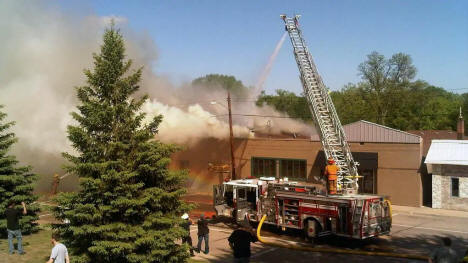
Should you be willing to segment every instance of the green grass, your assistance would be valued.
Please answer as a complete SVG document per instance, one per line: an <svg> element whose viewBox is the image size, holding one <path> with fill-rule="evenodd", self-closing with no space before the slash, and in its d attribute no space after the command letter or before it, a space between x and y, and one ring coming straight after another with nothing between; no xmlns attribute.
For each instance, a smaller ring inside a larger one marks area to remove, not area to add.
<svg viewBox="0 0 468 263"><path fill-rule="evenodd" d="M51 234L52 232L50 228L42 228L39 232L29 235L23 235L23 247L26 254L24 255L18 255L15 250L15 254L11 255L8 254L8 243L7 239L0 239L0 262L13 263L34 263L38 262L45 263L49 258L52 247L51 241ZM14 239L15 246L16 248L16 239Z"/></svg>
<svg viewBox="0 0 468 263"><path fill-rule="evenodd" d="M12 255L8 255L8 243L7 239L0 239L0 262L5 263L42 263L46 262L49 258L52 247L51 241L51 229L43 226L41 230L37 233L30 235L23 235L23 246L26 253L25 255L19 255L16 253ZM189 259L187 263L207 263L207 261L197 260L193 259ZM16 238L14 241L16 248Z"/></svg>

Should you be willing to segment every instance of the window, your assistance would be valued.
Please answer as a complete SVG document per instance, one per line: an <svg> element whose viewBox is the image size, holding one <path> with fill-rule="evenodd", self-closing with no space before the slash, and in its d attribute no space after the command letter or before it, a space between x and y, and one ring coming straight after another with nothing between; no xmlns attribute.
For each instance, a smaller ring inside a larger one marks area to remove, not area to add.
<svg viewBox="0 0 468 263"><path fill-rule="evenodd" d="M283 177L293 178L300 179L305 179L307 178L306 171L306 161L304 160L297 160L284 159L280 160L280 176Z"/></svg>
<svg viewBox="0 0 468 263"><path fill-rule="evenodd" d="M451 178L451 196L454 197L459 197L459 178Z"/></svg>
<svg viewBox="0 0 468 263"><path fill-rule="evenodd" d="M239 188L237 194L237 199L245 200L246 198L246 189L244 188Z"/></svg>
<svg viewBox="0 0 468 263"><path fill-rule="evenodd" d="M252 176L259 177L276 177L276 161L275 159L267 158L252 158Z"/></svg>
<svg viewBox="0 0 468 263"><path fill-rule="evenodd" d="M306 160L284 159L262 158L252 157L252 176L259 177L263 176L270 177L276 177L276 161L279 161L279 177L286 177L296 179L307 179L307 169Z"/></svg>

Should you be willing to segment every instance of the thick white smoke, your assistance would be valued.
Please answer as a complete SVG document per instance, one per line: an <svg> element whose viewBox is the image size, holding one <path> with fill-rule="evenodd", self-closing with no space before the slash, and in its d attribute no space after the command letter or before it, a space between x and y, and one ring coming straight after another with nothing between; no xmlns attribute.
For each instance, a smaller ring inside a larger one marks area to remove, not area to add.
<svg viewBox="0 0 468 263"><path fill-rule="evenodd" d="M13 152L22 163L32 165L37 172L51 178L52 173L60 172L64 161L60 153L72 151L66 132L67 125L72 124L71 112L76 110L77 101L74 87L86 84L83 69L92 67L92 52L99 52L103 30L113 19L121 30L126 41L127 57L133 59L135 67L144 66L140 94L147 93L151 99L144 107L144 111L151 115L158 114L164 115L164 120L160 128L159 138L164 141L184 144L191 143L200 138L209 137L223 138L228 136L226 109L220 106L226 95L224 91L208 92L193 88L189 84L175 87L166 79L154 73L151 66L157 60L158 54L155 43L149 35L133 31L126 26L126 18L117 16L100 17L93 14L86 15L66 13L50 2L34 1L0 1L0 8L0 74L0 104L4 104L10 120L16 121L15 132L20 141L15 147ZM293 120L258 117L249 117L234 115L234 131L236 136L247 136L250 129L266 129L270 132L279 132L285 130L296 132L307 131L309 127ZM233 104L233 112L239 114L268 115L281 115L269 107L255 108L252 102ZM209 104L213 100L219 100L219 105ZM190 98L189 102L178 98ZM212 115L223 115L218 118Z"/></svg>
<svg viewBox="0 0 468 263"><path fill-rule="evenodd" d="M191 105L185 110L177 107L171 107L153 100L144 104L143 111L147 113L147 117L149 118L156 115L162 114L164 119L160 126L160 131L158 135L158 138L163 141L168 141L181 144L192 144L200 139L210 137L221 139L229 136L229 127L227 123L222 121L211 113L203 109L199 104ZM240 137L247 137L250 131L244 126L233 125L233 131L235 136ZM190 136L186 136L188 132Z"/></svg>

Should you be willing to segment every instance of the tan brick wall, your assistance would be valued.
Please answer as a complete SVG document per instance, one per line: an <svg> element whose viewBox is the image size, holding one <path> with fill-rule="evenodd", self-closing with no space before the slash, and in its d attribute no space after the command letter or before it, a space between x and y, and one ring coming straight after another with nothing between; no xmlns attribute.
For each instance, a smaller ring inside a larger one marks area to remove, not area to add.
<svg viewBox="0 0 468 263"><path fill-rule="evenodd" d="M351 143L350 145L352 152L369 152L378 153L377 189L377 193L381 195L388 195L392 202L398 205L417 206L422 206L422 187L420 175L418 171L421 160L421 149L419 144L400 144L378 143ZM237 149L235 154L238 159L238 169L243 177L249 176L251 172L250 161L250 157L267 157L282 158L303 159L307 160L307 164L309 180L316 182L315 178L320 177L320 171L317 167L313 167L315 161L318 153L322 148L321 143L307 140L280 140L258 139L253 139L249 140L236 140Z"/></svg>
<svg viewBox="0 0 468 263"><path fill-rule="evenodd" d="M419 144L398 144L376 143L365 143L363 146L358 143L351 143L351 150L354 152L378 152L377 193L383 195L388 195L393 203L399 205L415 206L417 207L422 205L422 184L419 169L421 158L421 150Z"/></svg>
<svg viewBox="0 0 468 263"><path fill-rule="evenodd" d="M353 152L369 152L378 154L377 189L377 194L390 196L391 202L398 205L421 206L422 202L422 189L420 176L418 170L421 161L420 144L414 144L365 143L365 144L351 143L350 147ZM294 159L303 159L307 160L308 179L315 183L321 183L316 179L324 179L320 174L320 167L326 164L315 164L317 156L322 147L320 142L301 139L266 139L235 139L235 160L238 177L247 178L251 173L251 157L258 157L287 158ZM173 156L172 168L176 168L181 160L189 160L190 166L190 186L192 191L211 193L212 185L220 182L219 175L208 171L207 166L209 162L230 162L229 142L212 139L206 139Z"/></svg>

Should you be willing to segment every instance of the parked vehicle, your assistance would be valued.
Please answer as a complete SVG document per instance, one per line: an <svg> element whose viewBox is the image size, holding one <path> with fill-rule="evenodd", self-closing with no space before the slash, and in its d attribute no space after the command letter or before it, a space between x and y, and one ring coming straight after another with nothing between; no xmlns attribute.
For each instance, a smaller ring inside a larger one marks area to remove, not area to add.
<svg viewBox="0 0 468 263"><path fill-rule="evenodd" d="M375 236L389 234L391 227L391 212L390 203L381 196L356 194L350 195L324 195L317 192L316 187L304 183L279 181L274 178L262 178L258 179L245 179L229 181L222 184L214 186L214 204L217 215L232 217L238 222L247 219L253 222L258 222L264 214L268 215L264 223L284 228L302 229L307 237L312 238L328 235L334 235L348 237L356 239L364 239Z"/></svg>

